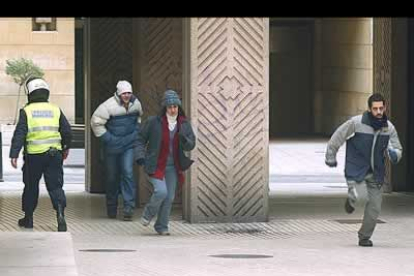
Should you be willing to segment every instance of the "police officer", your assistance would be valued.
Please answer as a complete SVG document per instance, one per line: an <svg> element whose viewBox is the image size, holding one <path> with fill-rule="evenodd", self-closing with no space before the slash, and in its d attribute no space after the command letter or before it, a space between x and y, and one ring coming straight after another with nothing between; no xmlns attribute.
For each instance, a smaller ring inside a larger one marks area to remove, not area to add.
<svg viewBox="0 0 414 276"><path fill-rule="evenodd" d="M26 83L26 88L28 96L28 102L24 108L20 110L19 120L13 135L10 153L11 163L14 168L17 168L17 161L20 150L24 147L23 181L25 185L22 197L22 209L25 214L24 218L18 220L18 226L26 228L33 228L33 214L37 206L39 194L39 181L43 174L45 180L47 189L52 202L53 207L57 213L58 232L67 231L67 227L64 215L64 209L66 206L66 198L63 189L63 161L68 156L71 138L71 130L70 125L60 108L48 102L50 91L48 84L42 79L38 78L29 78Z"/></svg>

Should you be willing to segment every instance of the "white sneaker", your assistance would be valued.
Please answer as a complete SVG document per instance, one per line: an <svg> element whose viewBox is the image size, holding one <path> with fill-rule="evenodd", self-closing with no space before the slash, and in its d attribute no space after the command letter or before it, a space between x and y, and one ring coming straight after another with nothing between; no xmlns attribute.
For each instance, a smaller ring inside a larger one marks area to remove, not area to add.
<svg viewBox="0 0 414 276"><path fill-rule="evenodd" d="M150 224L151 220L149 220L143 217L142 216L140 220L142 225L144 226L148 226Z"/></svg>

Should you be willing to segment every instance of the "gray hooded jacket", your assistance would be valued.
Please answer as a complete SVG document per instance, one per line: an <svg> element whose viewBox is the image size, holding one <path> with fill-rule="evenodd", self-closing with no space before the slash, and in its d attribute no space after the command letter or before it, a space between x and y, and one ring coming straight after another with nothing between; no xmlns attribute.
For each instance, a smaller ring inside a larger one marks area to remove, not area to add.
<svg viewBox="0 0 414 276"><path fill-rule="evenodd" d="M370 124L368 111L363 114L353 117L340 126L334 133L327 145L326 158L326 162L332 163L336 161L336 155L340 147L347 141L346 155L345 176L347 180L352 180L358 182L363 181L367 173L371 170L378 183L383 183L385 174L385 157L388 148L396 150L398 161L402 158L402 147L396 130L393 124L388 119L387 126L375 131Z"/></svg>

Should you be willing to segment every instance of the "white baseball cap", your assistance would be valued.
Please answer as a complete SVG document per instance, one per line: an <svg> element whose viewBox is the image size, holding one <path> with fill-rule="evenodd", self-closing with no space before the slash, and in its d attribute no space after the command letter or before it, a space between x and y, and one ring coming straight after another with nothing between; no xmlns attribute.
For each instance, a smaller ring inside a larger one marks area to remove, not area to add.
<svg viewBox="0 0 414 276"><path fill-rule="evenodd" d="M41 79L34 79L27 83L27 87L28 93L29 94L36 90L41 89L45 89L49 91L50 91L48 84L43 80Z"/></svg>

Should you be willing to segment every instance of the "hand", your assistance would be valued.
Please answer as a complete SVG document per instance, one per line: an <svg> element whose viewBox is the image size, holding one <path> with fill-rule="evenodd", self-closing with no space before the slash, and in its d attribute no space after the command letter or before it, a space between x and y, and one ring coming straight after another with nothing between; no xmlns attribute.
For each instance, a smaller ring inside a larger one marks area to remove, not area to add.
<svg viewBox="0 0 414 276"><path fill-rule="evenodd" d="M136 162L139 166L140 166L144 165L145 161L145 159L143 158L139 158L141 159L137 159Z"/></svg>
<svg viewBox="0 0 414 276"><path fill-rule="evenodd" d="M64 160L66 160L69 154L69 149L65 150L64 150L62 154L63 161Z"/></svg>
<svg viewBox="0 0 414 276"><path fill-rule="evenodd" d="M325 164L330 167L333 168L333 167L337 167L337 161L335 160L331 161L333 160L327 161L329 160L325 160Z"/></svg>
<svg viewBox="0 0 414 276"><path fill-rule="evenodd" d="M388 155L391 162L391 163L396 164L398 161L398 157L397 152L393 149L388 149Z"/></svg>
<svg viewBox="0 0 414 276"><path fill-rule="evenodd" d="M13 168L17 169L17 158L11 158L11 164Z"/></svg>

